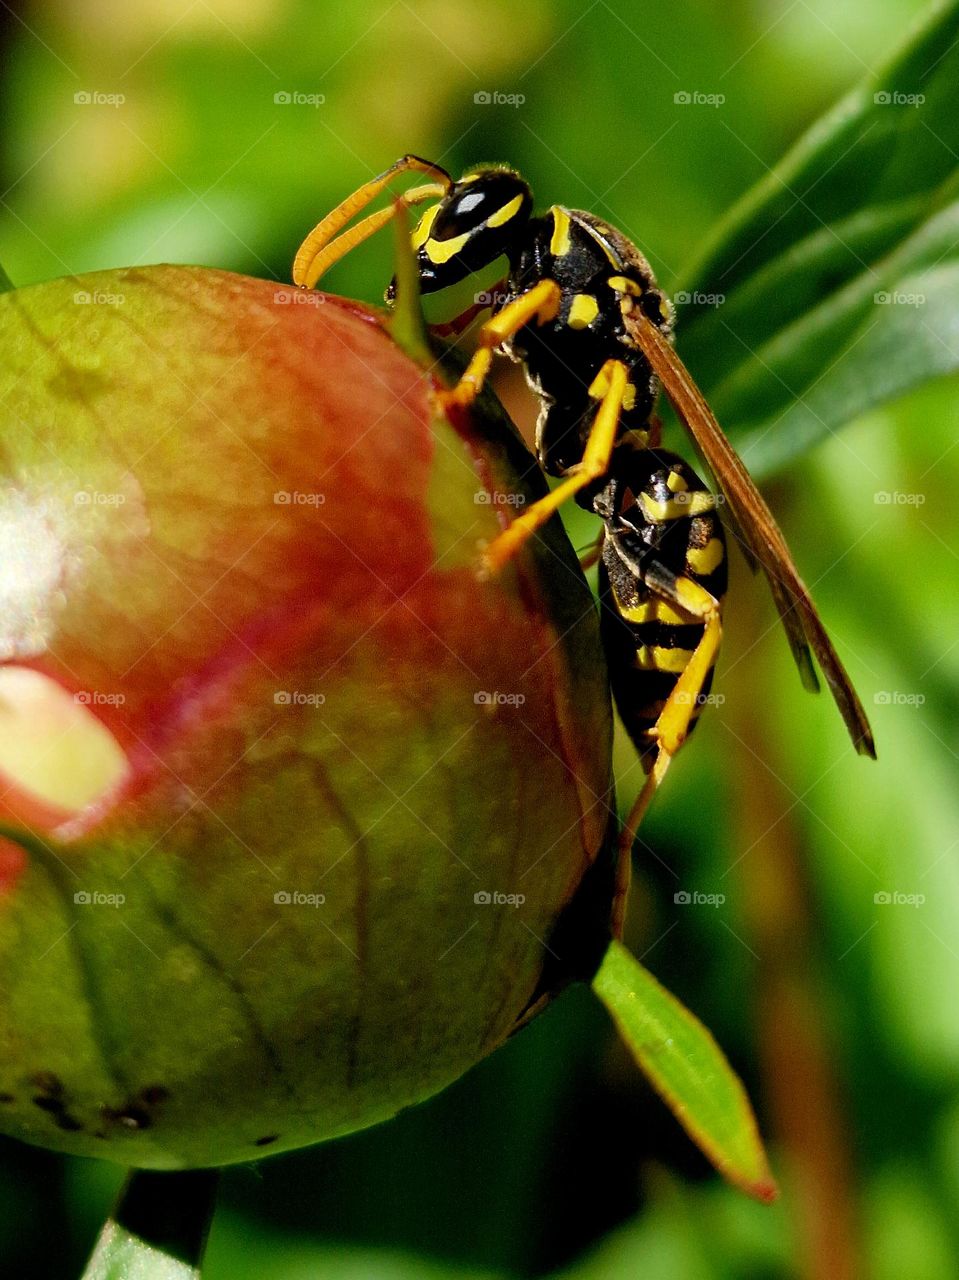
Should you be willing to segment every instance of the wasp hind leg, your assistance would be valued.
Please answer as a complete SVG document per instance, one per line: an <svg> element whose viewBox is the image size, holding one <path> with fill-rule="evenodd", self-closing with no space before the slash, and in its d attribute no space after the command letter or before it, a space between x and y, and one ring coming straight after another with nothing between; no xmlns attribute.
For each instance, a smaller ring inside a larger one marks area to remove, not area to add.
<svg viewBox="0 0 959 1280"><path fill-rule="evenodd" d="M510 524L483 552L483 568L488 573L497 572L510 560L530 537L575 493L606 474L617 437L621 411L629 384L628 369L622 361L612 359L606 361L589 388L589 394L599 401L581 462L548 494L533 504Z"/></svg>
<svg viewBox="0 0 959 1280"><path fill-rule="evenodd" d="M717 657L722 635L720 602L694 580L684 576L676 577L653 567L643 576L647 586L658 596L689 616L689 621L703 623L703 634L666 700L650 735L656 745L656 754L644 784L623 825L619 839L617 882L613 927L616 936L621 936L631 869L631 851L643 818L673 759L686 740Z"/></svg>

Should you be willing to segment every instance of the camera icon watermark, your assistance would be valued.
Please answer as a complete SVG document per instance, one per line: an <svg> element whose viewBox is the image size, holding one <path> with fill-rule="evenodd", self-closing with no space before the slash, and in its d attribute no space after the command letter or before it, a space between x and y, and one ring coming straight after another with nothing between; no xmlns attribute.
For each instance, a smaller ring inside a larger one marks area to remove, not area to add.
<svg viewBox="0 0 959 1280"><path fill-rule="evenodd" d="M874 504L879 505L908 506L920 507L926 503L926 494L919 492L910 492L898 491L877 491L873 496Z"/></svg>
<svg viewBox="0 0 959 1280"><path fill-rule="evenodd" d="M517 908L525 904L526 898L524 894L513 894L496 891L476 891L473 896L474 905L483 905L510 906Z"/></svg>
<svg viewBox="0 0 959 1280"><path fill-rule="evenodd" d="M673 302L677 305L688 305L718 307L723 306L726 300L726 295L719 293L712 293L697 290L693 291L680 291L673 295Z"/></svg>
<svg viewBox="0 0 959 1280"><path fill-rule="evenodd" d="M875 705L882 706L904 706L919 707L924 705L927 697L921 693L914 693L895 690L891 691L882 690L875 692L873 700Z"/></svg>
<svg viewBox="0 0 959 1280"><path fill-rule="evenodd" d="M326 701L325 695L318 692L308 692L280 690L274 692L273 701L275 706L302 706L318 708L324 705Z"/></svg>
<svg viewBox="0 0 959 1280"><path fill-rule="evenodd" d="M73 699L76 704L87 706L123 706L126 702L126 696L121 693L110 693L93 690L81 690L74 693Z"/></svg>
<svg viewBox="0 0 959 1280"><path fill-rule="evenodd" d="M326 901L325 895L320 893L304 892L297 890L282 890L274 893L273 898L274 904L279 905L308 906L315 908L324 905Z"/></svg>
<svg viewBox="0 0 959 1280"><path fill-rule="evenodd" d="M474 105L505 105L517 108L526 103L526 96L520 93L507 93L496 90L492 91L485 90L475 92L473 96Z"/></svg>
<svg viewBox="0 0 959 1280"><path fill-rule="evenodd" d="M927 897L921 893L905 893L897 890L895 891L881 891L874 894L873 901L875 905L902 905L916 907L924 905Z"/></svg>
<svg viewBox="0 0 959 1280"><path fill-rule="evenodd" d="M109 906L115 908L122 906L126 901L126 896L121 893L106 893L96 890L82 890L74 892L73 903L79 906Z"/></svg>
<svg viewBox="0 0 959 1280"><path fill-rule="evenodd" d="M674 904L678 905L711 906L715 908L726 903L726 895L719 893L705 893L695 890L693 891L677 891L673 896Z"/></svg>
<svg viewBox="0 0 959 1280"><path fill-rule="evenodd" d="M927 300L925 294L918 292L909 292L898 290L879 290L874 295L874 304L879 305L899 305L917 307L924 306Z"/></svg>
<svg viewBox="0 0 959 1280"><path fill-rule="evenodd" d="M317 290L296 288L292 289L281 288L274 291L273 298L274 305L309 306L320 306L325 304L326 296Z"/></svg>
<svg viewBox="0 0 959 1280"><path fill-rule="evenodd" d="M474 504L479 505L504 506L520 507L526 504L526 495L517 493L503 493L484 489L477 491L474 495Z"/></svg>
<svg viewBox="0 0 959 1280"><path fill-rule="evenodd" d="M121 93L109 93L98 91L77 91L73 96L74 105L102 105L111 106L116 108L122 106L127 100L125 95Z"/></svg>
<svg viewBox="0 0 959 1280"><path fill-rule="evenodd" d="M893 90L882 90L874 93L873 100L875 105L921 106L926 100L924 93L905 93Z"/></svg>
<svg viewBox="0 0 959 1280"><path fill-rule="evenodd" d="M698 91L676 91L673 96L673 102L677 105L690 105L718 107L726 103L726 96L721 93L707 93Z"/></svg>
<svg viewBox="0 0 959 1280"><path fill-rule="evenodd" d="M273 496L274 505L318 507L326 504L326 495L321 492L283 491L276 491Z"/></svg>
<svg viewBox="0 0 959 1280"><path fill-rule="evenodd" d="M275 105L286 105L309 106L316 108L326 103L326 95L319 93L310 93L295 90L291 91L278 91L273 94L273 101Z"/></svg>
<svg viewBox="0 0 959 1280"><path fill-rule="evenodd" d="M521 693L512 693L496 691L477 691L474 695L473 700L475 705L490 707L504 706L519 707L525 704L526 696Z"/></svg>

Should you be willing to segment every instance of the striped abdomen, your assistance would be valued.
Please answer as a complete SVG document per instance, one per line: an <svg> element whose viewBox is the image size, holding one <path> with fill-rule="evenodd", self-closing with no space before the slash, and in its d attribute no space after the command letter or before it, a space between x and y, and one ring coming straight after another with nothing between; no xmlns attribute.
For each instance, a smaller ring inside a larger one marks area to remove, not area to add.
<svg viewBox="0 0 959 1280"><path fill-rule="evenodd" d="M682 607L682 582L696 582L720 605L728 585L725 541L714 498L682 458L662 450L638 450L626 457L618 453L615 475L594 505L607 524L600 570L601 624L616 706L647 771L656 757L656 739L649 735L704 635L705 623ZM710 691L712 667L694 697L689 727L691 731Z"/></svg>

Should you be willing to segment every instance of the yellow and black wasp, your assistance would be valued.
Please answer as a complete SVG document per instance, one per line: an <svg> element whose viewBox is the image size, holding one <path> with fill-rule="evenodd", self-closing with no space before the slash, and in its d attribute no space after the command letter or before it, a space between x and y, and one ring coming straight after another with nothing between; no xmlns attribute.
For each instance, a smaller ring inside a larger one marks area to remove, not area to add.
<svg viewBox="0 0 959 1280"><path fill-rule="evenodd" d="M485 570L494 573L571 496L602 519L604 527L600 560L602 627L616 705L642 760L648 778L624 828L624 843L629 845L653 793L694 724L711 682L721 635L721 610L726 587L725 542L716 499L682 458L661 449L654 406L661 384L723 493L733 529L739 534L748 558L764 570L805 686L819 688L811 655L817 659L858 752L876 755L867 717L767 506L672 346L672 310L643 255L624 235L593 215L558 205L535 217L531 189L519 174L504 166L480 166L456 181L439 166L408 154L339 205L306 238L293 263L294 283L311 288L331 264L389 220L394 210L385 207L345 230L352 218L398 175L413 170L431 179L400 197L403 206L433 201L411 235L421 291L434 294L504 259L508 265L505 281L492 294L491 314L479 330L479 345L456 386L443 393L447 404L468 405L479 392L497 350L522 363L541 404L536 434L536 452L542 469L562 482L515 519L484 551Z"/></svg>

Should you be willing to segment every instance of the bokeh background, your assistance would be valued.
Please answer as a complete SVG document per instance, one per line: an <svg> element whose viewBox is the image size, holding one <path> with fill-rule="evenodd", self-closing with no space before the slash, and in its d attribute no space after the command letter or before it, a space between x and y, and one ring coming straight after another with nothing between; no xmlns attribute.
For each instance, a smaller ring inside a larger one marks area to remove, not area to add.
<svg viewBox="0 0 959 1280"><path fill-rule="evenodd" d="M955 508L957 381L943 378L858 421L774 478L767 491L874 720L881 756L877 766L853 756L829 701L803 694L763 588L736 564L715 707L671 773L644 830L628 941L635 952L713 1028L756 1098L784 1194L772 1210L753 1204L720 1183L642 1083L590 993L572 989L533 1026L439 1098L370 1133L227 1173L208 1258L209 1279L500 1277L555 1274L586 1278L945 1277L959 1274L959 797L956 784L959 605ZM668 289L724 212L842 91L882 60L925 6L912 0L704 0L669 6L642 0L374 0L335 5L289 0L56 0L1 5L0 260L18 285L96 268L155 262L201 263L286 281L298 239L329 206L409 149L461 171L481 159L508 160L529 176L540 198L598 211L637 240ZM3 1273L24 1280L78 1274L120 1182L121 1170L0 1141L0 1255ZM387 236L355 253L324 282L335 291L376 300L391 269ZM922 495L921 503L866 507L846 496L881 489ZM528 428L534 409L513 377L502 388L518 421ZM622 742L616 760L624 800L638 785L633 756ZM676 105L680 91L723 95L722 105ZM719 906L677 902L676 893L722 896ZM592 537L585 516L571 528L578 546Z"/></svg>

